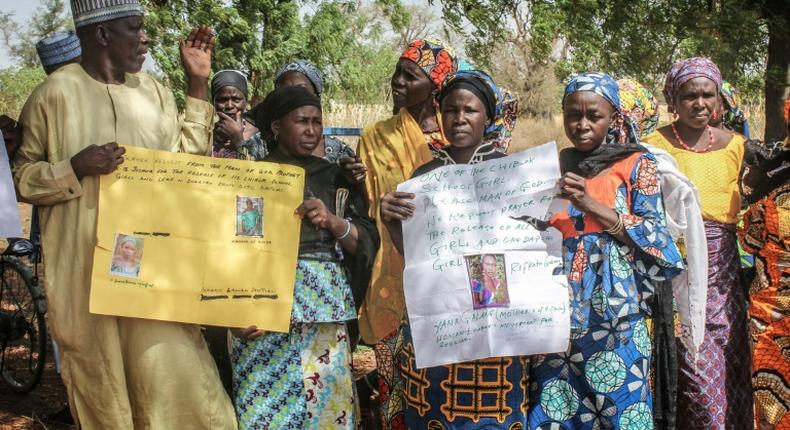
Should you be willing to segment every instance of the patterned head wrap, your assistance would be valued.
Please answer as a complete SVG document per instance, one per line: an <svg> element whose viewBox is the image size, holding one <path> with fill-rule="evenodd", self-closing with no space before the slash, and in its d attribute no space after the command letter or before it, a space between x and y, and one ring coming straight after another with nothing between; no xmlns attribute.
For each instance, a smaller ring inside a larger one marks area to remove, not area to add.
<svg viewBox="0 0 790 430"><path fill-rule="evenodd" d="M570 171L591 178L615 162L625 158L636 152L646 152L645 148L639 144L639 139L637 131L629 116L623 114L618 86L617 82L608 74L596 72L573 75L565 88L563 100L563 109L568 96L579 91L591 91L608 101L616 110L614 121L610 127L604 142L592 151L584 153L573 148L568 148L560 152L560 164L563 172Z"/></svg>
<svg viewBox="0 0 790 430"><path fill-rule="evenodd" d="M630 118L631 122L635 125L640 136L645 136L656 130L659 119L658 103L652 92L633 79L621 79L617 81L620 98L622 114Z"/></svg>
<svg viewBox="0 0 790 430"><path fill-rule="evenodd" d="M631 143L638 143L639 139L636 127L628 116L623 115L618 85L616 81L608 74L599 72L588 73L579 74L572 76L565 88L563 100L563 108L567 97L576 92L581 91L591 91L607 100L616 109L615 123L610 127L609 134L606 143L611 141L622 144Z"/></svg>
<svg viewBox="0 0 790 430"><path fill-rule="evenodd" d="M748 121L745 114L740 108L740 97L736 88L726 81L722 81L720 91L725 109L722 120L724 125L729 129L737 132L749 139L750 135Z"/></svg>
<svg viewBox="0 0 790 430"><path fill-rule="evenodd" d="M318 68L308 61L300 59L280 67L276 72L274 80L275 86L277 85L281 77L288 72L293 71L301 73L306 76L313 85L317 96L320 97L324 89L324 85L323 74Z"/></svg>
<svg viewBox="0 0 790 430"><path fill-rule="evenodd" d="M518 101L509 91L499 88L490 76L483 71L471 70L450 73L443 82L439 96L439 100L443 100L454 88L464 88L469 89L478 96L486 107L488 119L484 133L483 142L475 153L472 160L482 160L483 156L495 152L505 153L510 143L512 133L516 124L518 109ZM446 160L449 156L440 148L431 148L438 152L437 156Z"/></svg>
<svg viewBox="0 0 790 430"><path fill-rule="evenodd" d="M437 89L441 87L441 85L447 74L457 71L457 61L453 52L449 49L444 47L444 43L432 40L424 39L418 39L411 42L399 58L402 59L407 59L415 63L422 68L432 81Z"/></svg>
<svg viewBox="0 0 790 430"><path fill-rule="evenodd" d="M665 84L663 91L670 112L674 112L674 97L681 86L692 79L699 77L704 77L709 79L715 83L719 91L722 86L722 80L720 71L716 64L707 58L701 57L693 57L675 62L666 77Z"/></svg>

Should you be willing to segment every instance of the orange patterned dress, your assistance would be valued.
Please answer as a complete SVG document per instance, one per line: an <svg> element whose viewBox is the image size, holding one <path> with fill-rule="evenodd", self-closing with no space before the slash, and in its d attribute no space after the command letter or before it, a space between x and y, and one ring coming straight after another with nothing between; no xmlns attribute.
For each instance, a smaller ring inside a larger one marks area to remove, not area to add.
<svg viewBox="0 0 790 430"><path fill-rule="evenodd" d="M752 380L753 378L756 418L757 422L763 421L774 425L777 430L790 429L790 184L785 184L750 206L744 217L744 227L740 232L740 241L744 248L755 255L755 264L757 275L750 289L751 306L749 311L751 320L751 331L754 348Z"/></svg>

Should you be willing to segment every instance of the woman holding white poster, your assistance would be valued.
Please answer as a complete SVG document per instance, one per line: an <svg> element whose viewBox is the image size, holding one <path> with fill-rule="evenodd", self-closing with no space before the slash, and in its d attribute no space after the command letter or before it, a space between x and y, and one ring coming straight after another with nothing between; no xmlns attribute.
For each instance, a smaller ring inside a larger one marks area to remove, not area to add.
<svg viewBox="0 0 790 430"><path fill-rule="evenodd" d="M652 398L648 380L651 360L651 341L645 321L648 310L645 302L652 293L651 281L670 279L683 268L681 256L667 229L655 159L639 142L635 129L628 117L622 114L617 83L608 75L601 73L585 73L573 77L566 87L563 102L564 131L574 146L560 152L560 164L563 175L559 182L561 196L570 202L568 208L553 216L548 224L562 232L564 269L571 288L571 347L567 353L548 354L532 358L529 428L653 428Z"/></svg>
<svg viewBox="0 0 790 430"><path fill-rule="evenodd" d="M410 325L404 322L400 329L403 347L397 358L396 366L404 379L405 427L410 429L449 428L460 430L486 428L527 428L527 357L498 357L416 370ZM450 145L438 150L438 157L416 169L413 176L417 177L449 164L472 164L504 156L515 121L517 103L508 93L500 90L486 73L478 71L460 71L446 76L438 97L444 131ZM506 301L504 282L497 276L498 256L487 254L477 258L478 286L472 286L472 293L476 294L478 307L495 306ZM380 213L396 247L403 252L401 222L413 216L414 206L411 202L415 197L413 193L389 192L382 199Z"/></svg>

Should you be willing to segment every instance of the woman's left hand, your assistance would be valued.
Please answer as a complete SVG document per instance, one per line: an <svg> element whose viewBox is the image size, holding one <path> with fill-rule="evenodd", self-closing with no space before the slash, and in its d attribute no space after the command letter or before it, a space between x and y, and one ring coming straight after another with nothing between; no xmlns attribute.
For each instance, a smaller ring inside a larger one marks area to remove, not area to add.
<svg viewBox="0 0 790 430"><path fill-rule="evenodd" d="M589 208L592 201L586 190L586 179L572 172L567 172L559 179L558 184L560 188L561 195L566 198L577 208L582 211L586 211Z"/></svg>
<svg viewBox="0 0 790 430"><path fill-rule="evenodd" d="M296 209L296 213L301 218L306 218L313 224L334 233L338 228L339 224L343 224L343 229L345 229L345 224L342 219L331 213L327 208L322 200L315 198L306 200Z"/></svg>

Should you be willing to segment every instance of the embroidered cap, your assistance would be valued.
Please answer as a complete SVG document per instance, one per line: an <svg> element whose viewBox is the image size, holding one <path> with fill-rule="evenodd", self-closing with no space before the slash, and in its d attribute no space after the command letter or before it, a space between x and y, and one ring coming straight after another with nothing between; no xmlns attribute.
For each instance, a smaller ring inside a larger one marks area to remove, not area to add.
<svg viewBox="0 0 790 430"><path fill-rule="evenodd" d="M88 25L131 16L142 16L143 12L142 8L138 0L71 0L71 8L76 29Z"/></svg>
<svg viewBox="0 0 790 430"><path fill-rule="evenodd" d="M57 32L39 41L36 45L36 50L43 67L49 67L65 63L81 56L81 47L79 39L74 32Z"/></svg>

